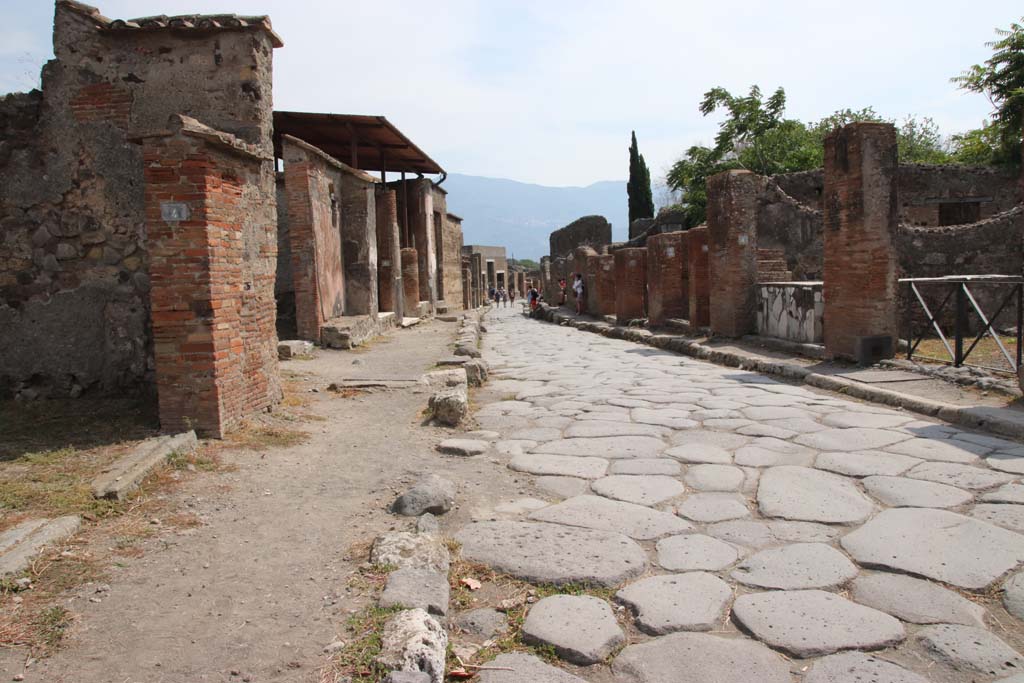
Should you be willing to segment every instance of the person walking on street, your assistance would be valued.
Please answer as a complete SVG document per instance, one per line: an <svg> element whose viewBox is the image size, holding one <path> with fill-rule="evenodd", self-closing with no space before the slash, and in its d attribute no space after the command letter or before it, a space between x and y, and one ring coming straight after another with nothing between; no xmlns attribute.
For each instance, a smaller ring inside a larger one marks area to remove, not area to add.
<svg viewBox="0 0 1024 683"><path fill-rule="evenodd" d="M582 273L576 273L573 287L576 297L576 307L577 315L582 315L584 310L585 288Z"/></svg>

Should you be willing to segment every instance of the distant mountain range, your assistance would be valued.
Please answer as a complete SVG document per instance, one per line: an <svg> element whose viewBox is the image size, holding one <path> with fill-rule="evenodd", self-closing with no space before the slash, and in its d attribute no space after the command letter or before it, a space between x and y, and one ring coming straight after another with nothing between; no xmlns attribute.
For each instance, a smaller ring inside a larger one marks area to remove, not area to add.
<svg viewBox="0 0 1024 683"><path fill-rule="evenodd" d="M628 235L626 181L601 181L585 187L555 187L524 183L510 180L457 174L449 175L443 186L448 192L447 210L463 218L464 244L506 246L510 257L538 260L549 251L548 235L583 215L602 215L612 223L614 240L623 242Z"/></svg>

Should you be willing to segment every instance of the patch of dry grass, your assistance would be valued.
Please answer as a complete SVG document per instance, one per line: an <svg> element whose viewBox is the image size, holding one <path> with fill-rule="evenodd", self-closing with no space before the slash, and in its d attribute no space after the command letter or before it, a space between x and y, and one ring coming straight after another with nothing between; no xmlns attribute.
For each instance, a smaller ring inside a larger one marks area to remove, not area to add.
<svg viewBox="0 0 1024 683"><path fill-rule="evenodd" d="M241 447L257 451L295 446L306 442L310 436L306 432L277 424L250 421L245 423L226 437L225 442Z"/></svg>

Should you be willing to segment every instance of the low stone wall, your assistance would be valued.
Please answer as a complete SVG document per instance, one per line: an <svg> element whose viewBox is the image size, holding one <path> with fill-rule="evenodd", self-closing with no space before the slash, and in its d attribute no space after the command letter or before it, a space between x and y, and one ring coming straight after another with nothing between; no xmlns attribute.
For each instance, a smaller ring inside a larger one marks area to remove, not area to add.
<svg viewBox="0 0 1024 683"><path fill-rule="evenodd" d="M761 283L758 287L757 300L757 330L759 335L773 337L801 343L823 343L823 317L824 311L823 282L819 281L798 282Z"/></svg>

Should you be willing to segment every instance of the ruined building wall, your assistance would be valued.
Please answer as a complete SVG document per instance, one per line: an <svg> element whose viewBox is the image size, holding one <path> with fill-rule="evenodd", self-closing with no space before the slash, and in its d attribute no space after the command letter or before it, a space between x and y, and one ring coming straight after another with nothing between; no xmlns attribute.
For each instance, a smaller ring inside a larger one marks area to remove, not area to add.
<svg viewBox="0 0 1024 683"><path fill-rule="evenodd" d="M76 395L86 390L109 393L152 385L154 364L149 321L149 258L145 226L141 149L128 141L136 134L166 128L170 115L183 112L267 150L271 149L271 57L276 38L258 27L216 32L145 30L113 31L80 4L57 2L54 40L55 58L42 69L43 93L8 96L0 104L0 231L0 395ZM252 203L259 222L274 225L275 210L273 161L262 162L258 190L265 201ZM245 258L259 252L257 244L246 244Z"/></svg>
<svg viewBox="0 0 1024 683"><path fill-rule="evenodd" d="M823 216L821 211L799 202L785 191L775 178L762 178L756 212L757 228L757 247L762 250L768 249L781 250L786 257L787 267L792 273L792 278L798 280L820 279L822 273L823 255Z"/></svg>
<svg viewBox="0 0 1024 683"><path fill-rule="evenodd" d="M287 216L291 263L292 288L296 318L297 337L319 343L321 326L325 321L343 314L345 306L345 280L342 260L340 191L343 173L326 158L304 143L289 136L283 136L282 150L285 166L285 191L287 210L281 213ZM285 274L278 272L278 279Z"/></svg>
<svg viewBox="0 0 1024 683"><path fill-rule="evenodd" d="M450 311L464 307L465 296L463 291L462 262L462 252L463 232L461 219L451 214L447 214L444 218L444 227L442 233L442 249L443 259L440 265L444 285L445 301Z"/></svg>
<svg viewBox="0 0 1024 683"><path fill-rule="evenodd" d="M275 285L275 296L277 312L276 326L279 339L296 339L297 333L294 284L292 271L290 233L287 196L285 192L285 179L283 171L276 174L277 230L277 259Z"/></svg>
<svg viewBox="0 0 1024 683"><path fill-rule="evenodd" d="M549 239L550 245L550 253L552 257L566 256L576 248L585 245L591 247L600 254L603 247L612 242L612 226L603 216L585 216L556 231L552 232Z"/></svg>

